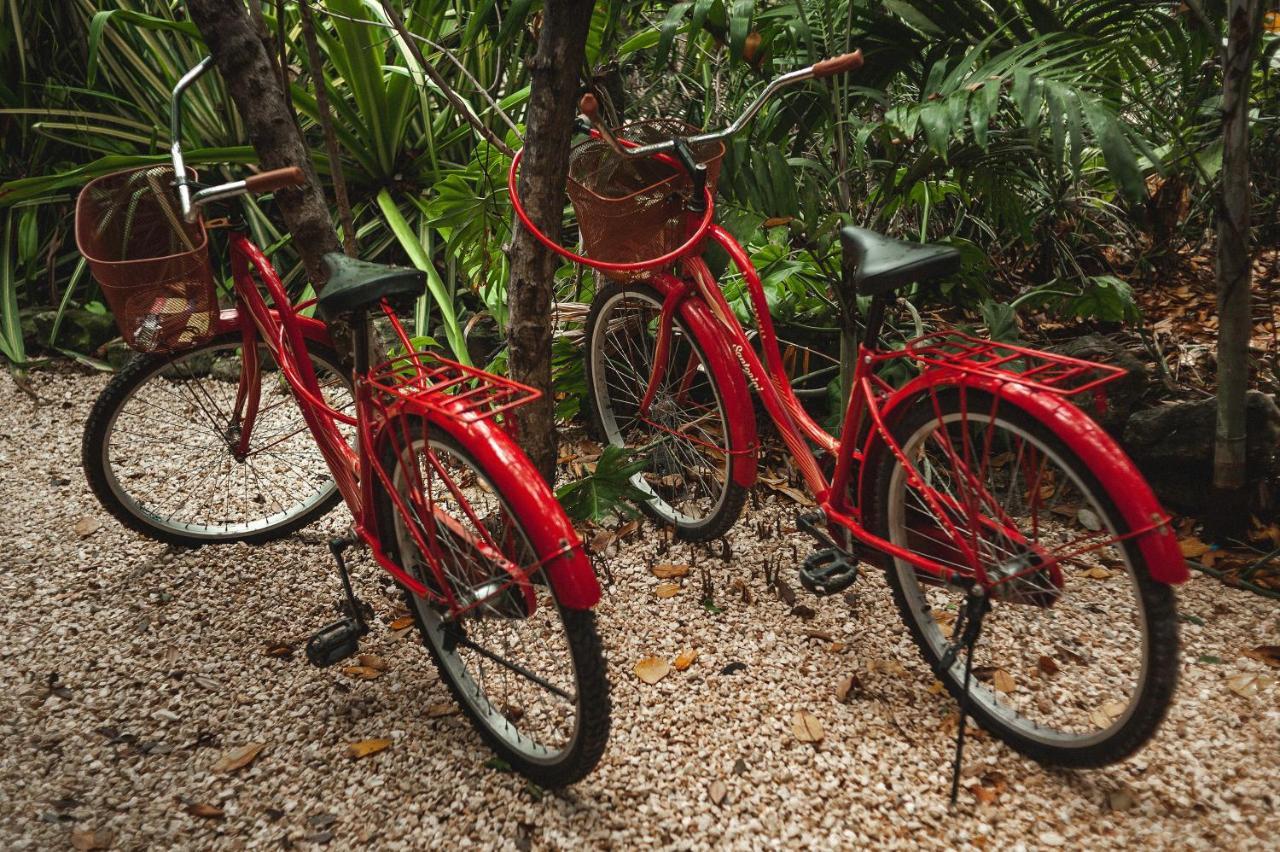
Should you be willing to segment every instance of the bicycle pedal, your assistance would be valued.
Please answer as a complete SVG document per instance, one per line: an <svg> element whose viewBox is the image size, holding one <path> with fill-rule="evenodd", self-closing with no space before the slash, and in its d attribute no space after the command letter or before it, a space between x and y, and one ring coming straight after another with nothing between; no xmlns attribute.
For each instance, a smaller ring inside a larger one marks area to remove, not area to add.
<svg viewBox="0 0 1280 852"><path fill-rule="evenodd" d="M366 625L353 619L344 619L325 626L311 637L306 646L306 656L312 665L321 668L333 665L356 654L359 649L359 641L369 631Z"/></svg>
<svg viewBox="0 0 1280 852"><path fill-rule="evenodd" d="M828 596L845 590L857 580L859 571L856 559L835 548L824 548L811 553L805 560L799 572L800 583L807 591L820 597Z"/></svg>

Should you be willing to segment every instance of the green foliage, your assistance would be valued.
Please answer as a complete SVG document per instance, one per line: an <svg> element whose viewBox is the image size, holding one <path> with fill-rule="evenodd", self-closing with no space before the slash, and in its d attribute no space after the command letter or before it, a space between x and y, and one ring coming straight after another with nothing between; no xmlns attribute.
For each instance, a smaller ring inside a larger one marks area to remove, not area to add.
<svg viewBox="0 0 1280 852"><path fill-rule="evenodd" d="M648 459L628 460L629 449L609 445L605 447L595 469L591 474L562 486L556 490L556 495L567 514L576 521L599 521L610 515L632 516L636 513L632 504L646 501L649 496L633 485L631 479L646 467Z"/></svg>

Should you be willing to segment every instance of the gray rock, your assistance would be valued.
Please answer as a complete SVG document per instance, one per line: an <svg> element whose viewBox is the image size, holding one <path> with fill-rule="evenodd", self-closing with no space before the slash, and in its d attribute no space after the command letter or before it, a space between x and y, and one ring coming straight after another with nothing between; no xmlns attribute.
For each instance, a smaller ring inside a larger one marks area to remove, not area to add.
<svg viewBox="0 0 1280 852"><path fill-rule="evenodd" d="M1136 413L1130 418L1123 434L1123 445L1151 483L1157 494L1166 505L1178 511L1198 513L1204 509L1211 496L1213 452L1216 421L1216 398L1174 403ZM1251 484L1267 479L1276 469L1276 450L1280 435L1280 408L1270 396L1259 391L1250 391L1247 398L1247 459Z"/></svg>

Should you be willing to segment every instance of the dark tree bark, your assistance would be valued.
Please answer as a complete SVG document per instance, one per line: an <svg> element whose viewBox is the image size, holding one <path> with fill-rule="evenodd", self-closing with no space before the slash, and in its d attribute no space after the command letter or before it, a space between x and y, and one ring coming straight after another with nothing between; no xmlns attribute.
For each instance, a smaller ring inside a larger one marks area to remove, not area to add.
<svg viewBox="0 0 1280 852"><path fill-rule="evenodd" d="M557 236L561 229L569 151L578 96L578 84L594 0L548 0L544 8L536 55L529 61L531 88L527 114L524 155L517 190L533 223L541 232ZM548 482L555 481L556 439L551 381L551 309L553 277L560 260L518 224L513 237L508 295L510 313L508 333L510 374L514 379L544 391L541 400L521 408L520 433L523 448Z"/></svg>
<svg viewBox="0 0 1280 852"><path fill-rule="evenodd" d="M294 166L304 169L309 181L301 187L277 190L275 197L286 225L292 235L294 245L317 291L321 290L326 280L321 259L324 254L341 250L322 192L300 132L293 119L289 103L263 41L242 0L188 0L187 6L192 20L199 29L245 125L263 169L273 169Z"/></svg>
<svg viewBox="0 0 1280 852"><path fill-rule="evenodd" d="M1262 0L1230 0L1227 27L1227 42L1223 60L1223 152L1221 196L1217 220L1217 247L1216 270L1220 327L1217 348L1218 394L1213 486L1224 494L1240 491L1247 483L1246 458L1246 397L1249 375L1248 349L1252 328L1250 305L1251 293L1249 147L1248 108L1254 52L1260 33Z"/></svg>

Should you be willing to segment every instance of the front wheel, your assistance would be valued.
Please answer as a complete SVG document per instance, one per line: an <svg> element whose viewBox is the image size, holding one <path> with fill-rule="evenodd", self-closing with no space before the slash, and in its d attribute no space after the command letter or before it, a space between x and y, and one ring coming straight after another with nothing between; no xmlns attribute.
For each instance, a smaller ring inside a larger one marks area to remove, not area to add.
<svg viewBox="0 0 1280 852"><path fill-rule="evenodd" d="M1177 683L1178 638L1173 591L1153 578L1116 505L1125 495L1108 492L1105 472L1092 470L1045 424L1012 405L976 391L954 388L923 396L897 420L891 431L911 469L881 443L868 512L869 528L883 539L972 574L955 536L966 542L988 575L1000 581L987 591L991 606L974 652L969 705L977 722L1013 748L1040 762L1071 767L1097 767L1125 759L1149 740L1164 717ZM933 582L904 559L892 559L887 574L894 599L926 661L938 672L967 593L962 589ZM963 693L964 653L938 677L957 701Z"/></svg>
<svg viewBox="0 0 1280 852"><path fill-rule="evenodd" d="M517 771L543 787L562 787L584 778L600 760L609 734L610 705L605 666L592 612L564 607L540 571L553 558L585 559L579 548L563 554L561 542L548 541L541 517L520 515L495 483L503 481L498 459L509 461L519 452L491 453L486 446L471 449L417 419L411 424L387 426L397 440L388 440L379 455L381 465L409 510L409 518L395 506L386 489L379 489L377 511L381 543L387 556L437 593L451 592L461 612L406 591L406 598L424 642L449 689L488 745ZM548 487L543 511L561 511ZM542 482L531 468L519 473L536 486ZM512 581L526 572L533 582Z"/></svg>
<svg viewBox="0 0 1280 852"><path fill-rule="evenodd" d="M644 469L632 476L632 484L648 498L641 507L657 520L672 525L680 538L702 542L719 537L737 520L745 501L746 489L732 480L732 455L747 444L738 432L743 428L728 416L721 381L706 358L705 349L677 314L673 320L670 346L661 366L664 374L647 412L640 407L657 362L657 345L663 296L650 285L612 283L596 294L587 320L586 376L593 426L605 443L627 448L648 461Z"/></svg>

